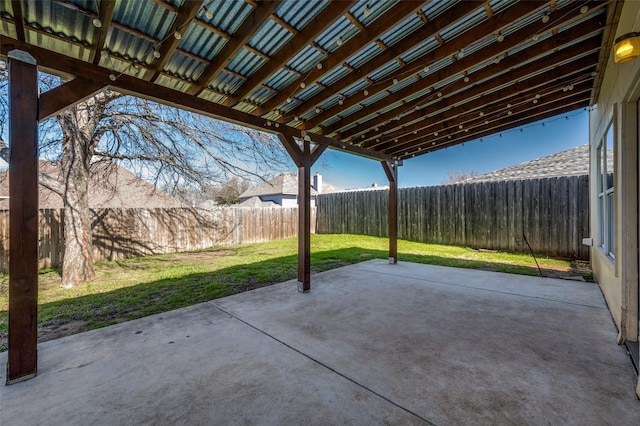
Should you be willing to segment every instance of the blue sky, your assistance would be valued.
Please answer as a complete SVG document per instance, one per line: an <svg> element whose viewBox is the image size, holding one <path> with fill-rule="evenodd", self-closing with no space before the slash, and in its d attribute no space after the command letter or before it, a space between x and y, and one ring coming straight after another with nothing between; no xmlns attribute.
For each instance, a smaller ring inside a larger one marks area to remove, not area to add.
<svg viewBox="0 0 640 426"><path fill-rule="evenodd" d="M407 160L399 170L399 187L409 187L437 185L448 178L448 172L465 171L475 171L481 174L545 156L588 143L588 112L581 109L570 113L537 122L502 133L502 137L495 135L453 147ZM312 174L318 172L323 175L323 180L343 189L347 189L370 186L374 181L381 185L387 185L388 181L380 164L376 161L327 149L312 169Z"/></svg>

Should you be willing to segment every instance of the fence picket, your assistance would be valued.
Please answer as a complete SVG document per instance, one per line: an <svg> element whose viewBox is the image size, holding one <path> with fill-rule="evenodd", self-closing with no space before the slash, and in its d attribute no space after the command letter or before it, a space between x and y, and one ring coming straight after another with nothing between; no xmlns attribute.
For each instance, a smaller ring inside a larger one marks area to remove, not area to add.
<svg viewBox="0 0 640 426"><path fill-rule="evenodd" d="M535 252L552 256L586 260L589 256L588 247L581 245L581 239L589 233L588 204L588 176L572 176L566 177L494 182L486 182L399 189L398 234L404 238L431 243L466 245L472 247L527 252L528 248L522 238L525 233ZM383 237L387 236L387 190L368 190L344 193L322 194L318 196L317 233L356 233Z"/></svg>

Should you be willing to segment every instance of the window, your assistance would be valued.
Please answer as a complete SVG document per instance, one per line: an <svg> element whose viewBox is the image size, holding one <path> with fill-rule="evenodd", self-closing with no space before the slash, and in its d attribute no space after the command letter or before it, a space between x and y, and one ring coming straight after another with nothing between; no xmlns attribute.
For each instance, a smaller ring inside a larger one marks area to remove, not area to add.
<svg viewBox="0 0 640 426"><path fill-rule="evenodd" d="M597 174L598 206L598 246L604 253L612 259L615 259L615 229L614 225L615 221L614 192L614 136L613 125L611 124L599 145L597 151L597 164L598 170Z"/></svg>

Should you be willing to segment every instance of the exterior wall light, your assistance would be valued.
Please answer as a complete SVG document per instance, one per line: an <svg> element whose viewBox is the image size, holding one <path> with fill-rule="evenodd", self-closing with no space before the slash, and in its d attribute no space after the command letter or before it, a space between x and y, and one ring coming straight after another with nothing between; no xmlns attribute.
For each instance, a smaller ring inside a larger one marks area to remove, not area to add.
<svg viewBox="0 0 640 426"><path fill-rule="evenodd" d="M640 55L640 34L634 32L625 34L617 38L614 45L614 59L616 63L624 63L632 61Z"/></svg>

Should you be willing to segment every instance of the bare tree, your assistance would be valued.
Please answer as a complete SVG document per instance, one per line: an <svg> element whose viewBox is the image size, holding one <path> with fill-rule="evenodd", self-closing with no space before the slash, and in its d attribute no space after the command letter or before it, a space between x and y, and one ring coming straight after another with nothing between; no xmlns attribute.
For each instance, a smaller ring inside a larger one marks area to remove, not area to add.
<svg viewBox="0 0 640 426"><path fill-rule="evenodd" d="M181 188L176 191L176 196L189 206L199 207L216 205L219 206L226 206L240 203L240 195L250 187L252 182L250 180L236 176L231 176L228 181L204 186L195 190L191 188Z"/></svg>
<svg viewBox="0 0 640 426"><path fill-rule="evenodd" d="M440 183L444 185L447 184L459 183L468 179L480 176L480 173L474 170L468 171L454 171L456 172L449 171L447 174L447 178Z"/></svg>
<svg viewBox="0 0 640 426"><path fill-rule="evenodd" d="M95 167L95 162L117 163L126 167L165 190L172 191L178 188L200 188L227 182L230 176L260 178L286 168L286 154L282 147L272 135L241 127L137 98L110 91L104 91L56 116L41 125L41 157L59 162L62 178L41 173L41 184L62 197L64 206L65 246L62 269L62 286L69 287L94 279L91 221L89 206L89 186L90 170L100 170L106 173L114 167ZM2 88L4 100L0 104L0 124L6 123L6 82ZM48 76L41 79L41 84L50 87L60 83L55 77ZM109 176L101 176L106 183Z"/></svg>

